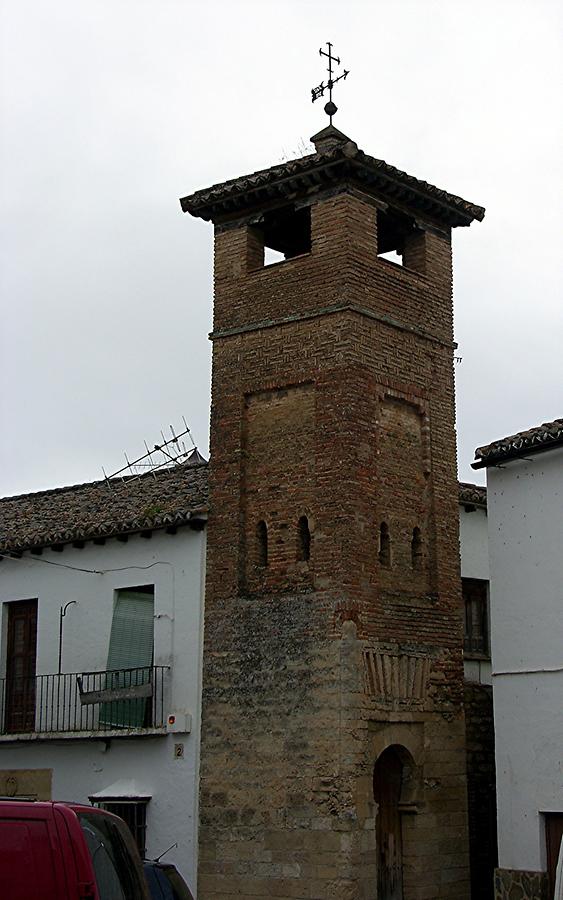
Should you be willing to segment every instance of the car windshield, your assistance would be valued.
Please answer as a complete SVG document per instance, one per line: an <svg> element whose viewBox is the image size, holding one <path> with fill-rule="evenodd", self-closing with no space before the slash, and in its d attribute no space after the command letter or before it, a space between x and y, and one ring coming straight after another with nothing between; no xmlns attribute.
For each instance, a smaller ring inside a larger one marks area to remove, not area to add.
<svg viewBox="0 0 563 900"><path fill-rule="evenodd" d="M126 830L126 826L120 827L119 821L99 813L80 813L78 817L84 833L93 864L100 900L137 900L145 896L137 868L134 864L134 848L131 848L132 839Z"/></svg>

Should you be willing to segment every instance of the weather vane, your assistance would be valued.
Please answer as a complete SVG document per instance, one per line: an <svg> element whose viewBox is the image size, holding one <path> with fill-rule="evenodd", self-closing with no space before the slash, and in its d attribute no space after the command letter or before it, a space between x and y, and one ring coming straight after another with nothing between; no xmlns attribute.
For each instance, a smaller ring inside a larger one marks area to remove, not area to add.
<svg viewBox="0 0 563 900"><path fill-rule="evenodd" d="M329 100L325 105L324 109L330 119L330 123L332 126L332 118L337 111L337 108L332 99L332 91L335 84L342 79L345 79L350 72L346 69L342 74L333 79L333 71L332 67L333 63L340 65L340 58L336 57L332 55L332 44L327 41L328 53L324 51L320 47L319 54L328 58L328 68L329 78L327 84L323 82L317 87L312 89L312 102L324 95L326 89L329 93Z"/></svg>

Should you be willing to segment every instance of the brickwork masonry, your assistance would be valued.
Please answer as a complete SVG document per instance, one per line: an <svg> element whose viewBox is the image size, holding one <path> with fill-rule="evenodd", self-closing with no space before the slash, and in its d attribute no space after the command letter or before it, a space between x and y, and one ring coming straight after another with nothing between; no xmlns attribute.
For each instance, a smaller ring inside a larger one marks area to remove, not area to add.
<svg viewBox="0 0 563 900"><path fill-rule="evenodd" d="M276 898L375 900L387 856L376 843L375 762L388 747L395 747L402 763L399 805L403 900L467 900L469 892L465 748L452 355L451 251L448 237L424 230L417 245L421 274L378 259L375 206L343 188L339 195L312 203L312 252L268 269L257 268L253 231L246 225L217 229L206 616L204 638L198 896L200 900ZM305 516L310 532L310 553L300 552L298 522Z"/></svg>

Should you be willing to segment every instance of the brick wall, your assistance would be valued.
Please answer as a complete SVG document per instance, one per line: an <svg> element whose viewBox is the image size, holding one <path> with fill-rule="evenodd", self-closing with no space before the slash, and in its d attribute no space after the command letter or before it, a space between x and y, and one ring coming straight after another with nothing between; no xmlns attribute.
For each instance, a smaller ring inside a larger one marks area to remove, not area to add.
<svg viewBox="0 0 563 900"><path fill-rule="evenodd" d="M376 898L377 882L372 771L378 755L390 744L401 748L405 778L400 810L403 824L405 900L468 898L465 764L452 355L451 258L449 236L424 231L416 246L418 274L377 258L376 211L368 197L348 191L312 204L312 253L258 270L254 230L244 225L216 230L209 529L204 651L199 896L203 900L229 897ZM311 532L310 560L297 558L297 521L306 514ZM380 565L379 531L382 520L391 528L391 567ZM268 566L260 565L256 542L258 521L268 526ZM411 545L413 528L420 528L421 554L413 568ZM382 678L366 678L366 658Z"/></svg>

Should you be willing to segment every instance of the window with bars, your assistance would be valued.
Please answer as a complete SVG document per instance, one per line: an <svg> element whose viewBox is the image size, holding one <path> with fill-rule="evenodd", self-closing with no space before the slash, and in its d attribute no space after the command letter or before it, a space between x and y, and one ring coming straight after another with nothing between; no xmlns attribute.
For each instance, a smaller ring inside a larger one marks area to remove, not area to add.
<svg viewBox="0 0 563 900"><path fill-rule="evenodd" d="M462 578L462 591L464 606L464 649L466 654L474 654L490 657L489 635L488 584L486 580Z"/></svg>
<svg viewBox="0 0 563 900"><path fill-rule="evenodd" d="M148 799L131 798L125 799L98 800L93 803L94 806L103 809L120 817L128 826L134 839L142 859L146 857L146 812L148 803Z"/></svg>

